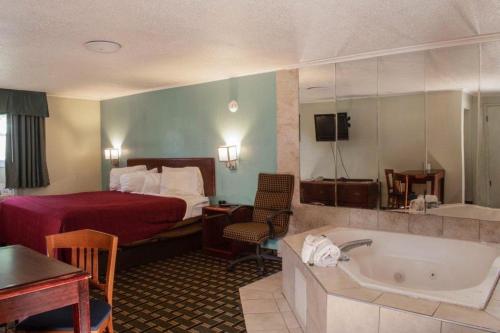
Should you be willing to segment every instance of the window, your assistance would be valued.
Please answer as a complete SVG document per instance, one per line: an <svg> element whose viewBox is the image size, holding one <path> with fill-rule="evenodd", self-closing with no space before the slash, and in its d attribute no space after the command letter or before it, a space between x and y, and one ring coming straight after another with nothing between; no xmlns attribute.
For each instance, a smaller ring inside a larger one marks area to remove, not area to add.
<svg viewBox="0 0 500 333"><path fill-rule="evenodd" d="M0 115L0 167L4 167L5 166L6 152L6 141L7 121L7 117L5 114L1 114L3 115Z"/></svg>

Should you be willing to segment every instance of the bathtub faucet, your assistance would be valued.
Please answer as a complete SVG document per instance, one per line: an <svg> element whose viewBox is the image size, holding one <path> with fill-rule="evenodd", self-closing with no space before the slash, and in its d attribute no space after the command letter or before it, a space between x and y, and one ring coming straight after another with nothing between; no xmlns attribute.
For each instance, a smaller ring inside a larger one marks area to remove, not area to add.
<svg viewBox="0 0 500 333"><path fill-rule="evenodd" d="M340 258L339 256L339 261L348 261L351 259L350 258L347 254L347 252L355 248L363 246L371 246L373 242L371 239L360 239L362 240L357 240L346 242L339 246L341 253Z"/></svg>

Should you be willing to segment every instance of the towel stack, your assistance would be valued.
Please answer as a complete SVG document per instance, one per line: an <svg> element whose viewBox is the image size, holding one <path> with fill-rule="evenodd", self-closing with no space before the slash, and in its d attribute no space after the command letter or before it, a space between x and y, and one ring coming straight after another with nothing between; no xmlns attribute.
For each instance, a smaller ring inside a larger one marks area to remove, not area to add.
<svg viewBox="0 0 500 333"><path fill-rule="evenodd" d="M310 265L314 265L322 267L329 267L336 266L341 253L340 249L335 245L325 236L316 236L308 235L305 239L303 244L301 256L303 262Z"/></svg>

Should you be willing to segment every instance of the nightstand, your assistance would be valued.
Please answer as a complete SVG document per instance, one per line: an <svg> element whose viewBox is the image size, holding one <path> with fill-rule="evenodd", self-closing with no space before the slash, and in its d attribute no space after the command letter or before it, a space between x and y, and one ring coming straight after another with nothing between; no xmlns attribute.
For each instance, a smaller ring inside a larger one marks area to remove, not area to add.
<svg viewBox="0 0 500 333"><path fill-rule="evenodd" d="M227 259L235 258L239 253L248 247L245 243L239 242L223 238L223 228L230 224L234 213L238 210L238 214L245 209L242 205L230 205L226 206L214 205L203 207L202 214L203 236L203 251L208 254Z"/></svg>

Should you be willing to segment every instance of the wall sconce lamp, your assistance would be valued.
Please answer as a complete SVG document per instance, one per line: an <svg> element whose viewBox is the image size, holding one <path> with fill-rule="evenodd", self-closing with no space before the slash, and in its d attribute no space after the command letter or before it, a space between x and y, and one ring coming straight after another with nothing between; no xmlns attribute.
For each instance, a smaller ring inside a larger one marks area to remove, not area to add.
<svg viewBox="0 0 500 333"><path fill-rule="evenodd" d="M106 160L110 160L111 162L112 167L117 167L119 166L120 150L119 148L107 148L105 149L104 150L104 156Z"/></svg>
<svg viewBox="0 0 500 333"><path fill-rule="evenodd" d="M231 145L229 146L220 146L218 149L218 153L219 161L221 162L225 162L227 168L231 170L236 170L237 168L237 163L238 157L237 146L235 145Z"/></svg>

